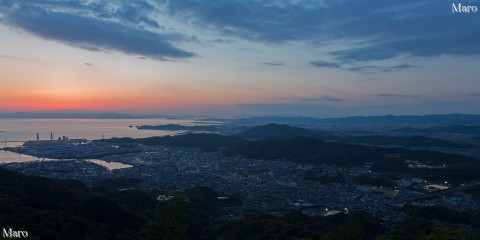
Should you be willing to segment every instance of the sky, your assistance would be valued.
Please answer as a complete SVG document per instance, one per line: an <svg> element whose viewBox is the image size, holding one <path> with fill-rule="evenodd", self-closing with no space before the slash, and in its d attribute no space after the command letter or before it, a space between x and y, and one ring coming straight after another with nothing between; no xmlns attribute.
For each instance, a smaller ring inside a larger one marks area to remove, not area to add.
<svg viewBox="0 0 480 240"><path fill-rule="evenodd" d="M329 117L347 116L463 113L480 114L480 13L452 13L452 4L480 6L480 1L412 0L273 0L269 1L253 0L139 0L135 1L77 0L73 1L39 0L0 0L0 112L63 110L111 111L135 114L155 114L234 117L267 115Z"/></svg>

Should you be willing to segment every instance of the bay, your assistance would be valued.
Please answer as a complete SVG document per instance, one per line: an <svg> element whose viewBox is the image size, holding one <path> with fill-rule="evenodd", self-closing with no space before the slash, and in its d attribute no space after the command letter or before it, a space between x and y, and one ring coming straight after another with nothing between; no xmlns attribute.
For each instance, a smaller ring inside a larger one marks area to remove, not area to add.
<svg viewBox="0 0 480 240"><path fill-rule="evenodd" d="M51 132L54 139L65 136L71 139L78 138L92 140L97 139L119 137L144 138L147 137L173 135L185 132L183 131L145 130L138 130L135 126L146 125L152 125L175 124L191 126L192 125L209 125L208 122L201 124L195 123L195 119L167 119L163 118L153 119L22 119L0 118L0 136L1 148L18 146L29 140L35 140L38 132L40 140L49 140ZM0 151L0 163L25 162L43 160L52 160L50 159L42 159L22 154L15 153L7 151Z"/></svg>

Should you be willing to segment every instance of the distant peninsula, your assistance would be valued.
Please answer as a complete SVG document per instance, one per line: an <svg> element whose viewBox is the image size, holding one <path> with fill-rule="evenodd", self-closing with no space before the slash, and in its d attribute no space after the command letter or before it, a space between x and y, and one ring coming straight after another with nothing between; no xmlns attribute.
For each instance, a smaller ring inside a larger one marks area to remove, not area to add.
<svg viewBox="0 0 480 240"><path fill-rule="evenodd" d="M326 118L302 117L287 117L269 116L255 117L231 119L205 118L200 120L209 121L214 121L227 122L239 125L262 124L278 123L279 124L298 124L300 123L309 125L310 124L386 124L390 125L394 124L421 125L425 125L429 126L434 125L480 125L480 115L472 114L438 114L434 115L394 115L372 116L352 116L348 117Z"/></svg>
<svg viewBox="0 0 480 240"><path fill-rule="evenodd" d="M168 124L164 125L145 125L137 126L137 129L142 130L159 130L180 131L214 131L218 130L218 128L214 126L201 126L197 125L193 126L189 126L174 124Z"/></svg>

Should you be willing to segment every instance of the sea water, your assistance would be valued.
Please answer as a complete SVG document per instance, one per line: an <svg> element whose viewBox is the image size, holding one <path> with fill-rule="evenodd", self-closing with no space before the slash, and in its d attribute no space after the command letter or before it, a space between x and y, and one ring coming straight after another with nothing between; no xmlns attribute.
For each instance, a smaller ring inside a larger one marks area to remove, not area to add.
<svg viewBox="0 0 480 240"><path fill-rule="evenodd" d="M193 125L194 119L167 119L163 118L153 119L24 119L0 118L0 148L18 146L29 140L36 140L38 132L40 140L49 140L52 134L54 140L64 136L73 139L78 138L92 140L97 139L119 137L144 138L144 137L174 135L183 132L181 131L147 130L138 130L135 126L144 125L159 125L168 124ZM47 159L39 158L7 151L0 151L0 163L24 162L33 161L47 161L53 159Z"/></svg>

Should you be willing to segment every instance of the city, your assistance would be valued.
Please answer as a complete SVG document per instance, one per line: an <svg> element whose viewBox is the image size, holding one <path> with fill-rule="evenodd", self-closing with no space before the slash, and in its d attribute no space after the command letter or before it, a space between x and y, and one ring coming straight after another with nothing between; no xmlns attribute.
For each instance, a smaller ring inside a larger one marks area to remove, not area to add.
<svg viewBox="0 0 480 240"><path fill-rule="evenodd" d="M479 0L450 1L440 0L397 1L393 0L279 0L271 1L249 0L33 0L0 0L0 236L5 239L98 240L300 240L469 240L480 239L480 35Z"/></svg>
<svg viewBox="0 0 480 240"><path fill-rule="evenodd" d="M480 177L450 184L449 180L435 182L412 175L375 170L373 159L362 165L346 166L331 164L300 163L287 159L268 160L228 154L223 151L194 147L185 147L162 144L150 144L146 145L122 139L91 140L81 139L69 139L64 137L57 140L31 140L19 147L5 149L11 151L47 159L42 161L4 164L5 168L31 175L80 180L91 186L93 182L99 179L117 178L140 179L135 185L121 186L117 190L138 188L148 191L155 189L171 193L180 192L197 187L209 187L218 193L218 199L228 199L233 196L241 201L219 208L219 219L230 221L241 219L253 214L263 213L279 216L289 212L299 212L307 216L328 216L340 213L347 214L352 211L366 212L391 224L403 221L409 217L403 210L405 206L434 207L445 207L460 212L480 209L480 203L464 190L480 185ZM402 159L404 168L414 171L440 171L448 169L449 165L432 166L417 160L410 160L401 154L393 154L396 156L384 156ZM271 127L288 128L287 125L271 125L259 126L255 130ZM480 231L474 226L466 226L474 232ZM231 133L232 126L224 128ZM165 138L179 138L174 136Z"/></svg>

